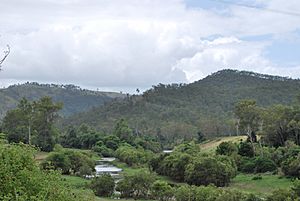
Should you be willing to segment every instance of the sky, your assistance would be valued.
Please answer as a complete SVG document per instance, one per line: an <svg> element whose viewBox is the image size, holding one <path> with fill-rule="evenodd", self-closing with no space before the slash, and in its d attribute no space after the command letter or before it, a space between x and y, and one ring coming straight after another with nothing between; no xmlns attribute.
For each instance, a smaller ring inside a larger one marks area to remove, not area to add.
<svg viewBox="0 0 300 201"><path fill-rule="evenodd" d="M0 53L5 50L5 45L9 44L12 52L3 64L0 74L0 87L18 83L31 82L69 84L79 85L83 88L96 89L107 91L120 91L132 93L138 88L144 90L160 83L190 83L203 78L212 73L222 69L229 69L247 70L262 73L300 78L300 0L294 0L145 0L0 0Z"/></svg>

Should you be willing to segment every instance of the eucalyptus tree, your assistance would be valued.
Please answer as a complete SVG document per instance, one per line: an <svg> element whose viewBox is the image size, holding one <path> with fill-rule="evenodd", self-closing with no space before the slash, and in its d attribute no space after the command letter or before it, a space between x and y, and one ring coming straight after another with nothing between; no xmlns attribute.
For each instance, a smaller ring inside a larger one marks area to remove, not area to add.
<svg viewBox="0 0 300 201"><path fill-rule="evenodd" d="M239 125L241 130L244 131L251 143L253 147L254 149L254 147L253 143L256 142L256 133L259 129L260 124L261 120L261 109L256 105L256 101L254 100L242 100L236 104L235 109L234 111L235 115L239 121Z"/></svg>

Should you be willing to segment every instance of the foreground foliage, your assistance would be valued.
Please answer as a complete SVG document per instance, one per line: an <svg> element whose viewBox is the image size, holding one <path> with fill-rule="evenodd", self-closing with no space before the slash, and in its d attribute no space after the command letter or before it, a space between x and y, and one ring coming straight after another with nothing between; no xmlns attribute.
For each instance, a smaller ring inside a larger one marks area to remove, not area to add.
<svg viewBox="0 0 300 201"><path fill-rule="evenodd" d="M88 191L75 190L65 185L59 173L54 171L50 171L46 172L41 170L34 160L34 151L31 147L21 144L12 145L6 144L0 144L0 200L9 201L23 201L27 200L34 201L66 201L89 200L94 200L94 196L92 192Z"/></svg>

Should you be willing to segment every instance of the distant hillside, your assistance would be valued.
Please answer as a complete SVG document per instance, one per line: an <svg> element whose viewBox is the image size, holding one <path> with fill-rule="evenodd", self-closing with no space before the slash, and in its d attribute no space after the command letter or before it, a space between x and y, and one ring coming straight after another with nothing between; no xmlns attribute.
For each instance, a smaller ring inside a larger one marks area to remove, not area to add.
<svg viewBox="0 0 300 201"><path fill-rule="evenodd" d="M30 100L36 100L44 96L48 96L52 97L54 101L61 102L64 104L63 110L60 112L64 116L68 116L75 113L85 111L90 109L93 107L102 105L106 102L108 102L115 98L122 98L126 96L119 93L107 92L103 92L93 91L82 89L77 86L71 85L40 84L36 83L25 83L27 84L15 85L9 86L8 88L0 89L0 119L4 116L7 111L15 107L20 99L24 97Z"/></svg>
<svg viewBox="0 0 300 201"><path fill-rule="evenodd" d="M300 81L283 77L266 75L246 71L226 70L222 70L194 83L188 84L178 84L166 85L160 84L148 90L143 95L127 97L126 99L109 103L102 107L94 108L93 110L76 115L66 119L61 123L63 125L87 123L109 133L115 121L120 118L127 119L131 127L139 134L150 134L165 138L188 138L195 135L199 130L207 135L221 135L235 132L235 120L232 112L236 102L243 99L256 99L259 106L268 106L274 104L290 104L294 99L297 94L300 94Z"/></svg>

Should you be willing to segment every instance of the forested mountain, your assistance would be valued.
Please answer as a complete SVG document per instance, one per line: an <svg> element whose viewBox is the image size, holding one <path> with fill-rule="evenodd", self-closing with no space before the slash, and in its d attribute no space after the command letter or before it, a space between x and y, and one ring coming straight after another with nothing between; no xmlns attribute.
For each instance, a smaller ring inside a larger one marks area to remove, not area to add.
<svg viewBox="0 0 300 201"><path fill-rule="evenodd" d="M126 96L124 94L109 92L103 92L93 91L82 89L77 86L71 85L42 84L34 83L24 83L26 84L8 86L8 88L0 89L0 118L2 118L8 110L15 108L20 99L24 97L30 100L36 100L42 97L47 96L52 97L55 102L63 102L63 108L61 112L62 116L67 116L75 113L84 111L90 109L95 106L99 106L104 104L105 102L110 101L115 98L122 98Z"/></svg>
<svg viewBox="0 0 300 201"><path fill-rule="evenodd" d="M235 134L235 125L236 121L233 114L234 105L240 100L245 99L256 99L258 106L267 106L275 104L288 104L292 103L296 95L300 94L300 80L297 80L283 77L266 75L246 71L228 70L223 70L210 75L203 79L190 84L175 84L167 85L161 84L153 87L141 95L134 95L121 100L110 102L101 107L95 108L93 110L72 116L61 122L63 127L65 127L71 124L78 125L82 123L86 123L106 132L110 132L116 120L124 117L137 134L146 134L168 139L190 138L192 136L196 136L199 131L207 135L222 135Z"/></svg>

